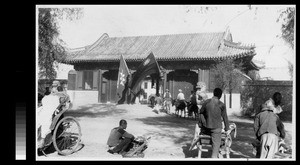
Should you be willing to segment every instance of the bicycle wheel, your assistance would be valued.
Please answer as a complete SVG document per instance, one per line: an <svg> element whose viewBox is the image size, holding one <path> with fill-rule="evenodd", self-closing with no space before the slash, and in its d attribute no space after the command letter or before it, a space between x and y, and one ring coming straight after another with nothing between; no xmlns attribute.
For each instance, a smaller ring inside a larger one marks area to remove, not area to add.
<svg viewBox="0 0 300 165"><path fill-rule="evenodd" d="M74 152L77 148L79 144L81 137L81 128L78 122L74 117L68 116L69 117L65 117L59 121L55 128L52 139L53 140L53 144L57 152L62 155L68 155Z"/></svg>

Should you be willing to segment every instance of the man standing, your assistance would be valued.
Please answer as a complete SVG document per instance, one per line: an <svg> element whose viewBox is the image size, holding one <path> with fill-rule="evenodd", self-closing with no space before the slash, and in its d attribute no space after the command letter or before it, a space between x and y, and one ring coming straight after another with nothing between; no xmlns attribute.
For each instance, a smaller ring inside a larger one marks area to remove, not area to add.
<svg viewBox="0 0 300 165"><path fill-rule="evenodd" d="M218 155L221 143L222 121L224 122L226 134L228 133L229 127L228 119L225 104L219 100L221 98L222 94L222 90L219 88L215 88L213 92L214 96L210 99L206 100L203 104L200 110L200 114L202 114L205 119L205 120L201 129L201 133L206 134L211 136L212 140L212 158L218 158Z"/></svg>
<svg viewBox="0 0 300 165"><path fill-rule="evenodd" d="M282 111L280 106L282 96L279 92L275 92L272 98L273 99L268 100L263 106L262 111L256 115L254 122L254 131L257 138L260 142L260 146L258 150L258 153L260 153L256 156L262 159L270 159L274 158L275 154L278 151L278 147L279 137L283 139L285 138L285 133L283 124L276 113L277 113ZM279 108L281 111L278 111Z"/></svg>
<svg viewBox="0 0 300 165"><path fill-rule="evenodd" d="M177 96L177 99L180 103L185 101L185 97L181 89L179 89L179 92Z"/></svg>
<svg viewBox="0 0 300 165"><path fill-rule="evenodd" d="M125 154L130 148L129 144L136 138L131 134L125 131L125 130L127 127L127 121L123 119L119 121L119 127L116 127L111 130L107 143L110 149L107 151L112 154L115 153Z"/></svg>
<svg viewBox="0 0 300 165"><path fill-rule="evenodd" d="M197 89L196 93L197 99L196 99L199 110L200 109L204 101L208 99L208 97L206 93L206 86L204 82L198 82L196 88Z"/></svg>
<svg viewBox="0 0 300 165"><path fill-rule="evenodd" d="M168 115L169 113L170 115L170 108L172 99L171 94L167 88L165 93L164 94L164 98L163 96L164 100L164 105L166 109Z"/></svg>
<svg viewBox="0 0 300 165"><path fill-rule="evenodd" d="M208 97L206 93L206 86L204 82L198 82L196 88L197 89L196 94L196 102L199 110L200 108L201 110L202 105L204 102L204 101L208 99ZM198 124L199 128L201 128L205 122L205 118L204 118L203 114L199 114L199 119L200 119Z"/></svg>

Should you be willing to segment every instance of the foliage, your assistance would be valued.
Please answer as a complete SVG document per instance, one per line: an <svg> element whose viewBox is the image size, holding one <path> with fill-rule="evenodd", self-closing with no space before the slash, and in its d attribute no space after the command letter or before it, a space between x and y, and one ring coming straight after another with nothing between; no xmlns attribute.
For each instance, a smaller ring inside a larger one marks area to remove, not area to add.
<svg viewBox="0 0 300 165"><path fill-rule="evenodd" d="M38 11L38 55L39 77L41 78L52 79L56 79L56 74L55 67L57 67L56 62L60 62L64 59L65 55L65 49L63 45L64 43L59 37L59 32L58 19L65 19L70 20L79 19L82 15L82 8L39 8Z"/></svg>
<svg viewBox="0 0 300 165"><path fill-rule="evenodd" d="M281 36L286 43L293 49L294 49L294 39L295 17L295 7L287 7L286 9L281 12L279 17L277 20L277 22L282 21L281 32L282 32ZM289 71L291 78L293 78L293 63L289 62L288 63Z"/></svg>
<svg viewBox="0 0 300 165"><path fill-rule="evenodd" d="M242 78L242 74L241 73L243 69L243 64L244 63L235 61L232 59L228 59L219 62L212 67L211 70L213 74L214 76L215 74L215 87L217 87L221 88L224 92L227 88L229 92L230 93L231 93L233 89L237 89L237 88L241 87Z"/></svg>
<svg viewBox="0 0 300 165"><path fill-rule="evenodd" d="M241 101L242 113L244 116L251 117L260 112L260 105L262 104L270 98L272 97L272 96L275 92L279 92L282 94L283 98L282 102L283 104L282 106L283 112L279 114L279 116L281 120L290 121L292 120L292 112L293 90L292 83L289 81L264 81L256 80L250 82L250 81L245 84L243 89L241 92Z"/></svg>
<svg viewBox="0 0 300 165"><path fill-rule="evenodd" d="M288 60L288 65L289 73L292 80L293 78L293 63L289 61Z"/></svg>
<svg viewBox="0 0 300 165"><path fill-rule="evenodd" d="M279 18L278 17L277 22L282 21L281 32L282 32L281 36L287 44L289 44L294 50L294 39L295 17L295 7L287 7L286 9L281 12Z"/></svg>
<svg viewBox="0 0 300 165"><path fill-rule="evenodd" d="M186 13L190 13L189 12L195 13L206 14L210 12L216 11L218 8L214 6L206 6L190 5L187 5L183 6L183 7Z"/></svg>
<svg viewBox="0 0 300 165"><path fill-rule="evenodd" d="M254 70L252 70L248 72L247 75L253 80L259 80L260 79L260 75L258 71Z"/></svg>

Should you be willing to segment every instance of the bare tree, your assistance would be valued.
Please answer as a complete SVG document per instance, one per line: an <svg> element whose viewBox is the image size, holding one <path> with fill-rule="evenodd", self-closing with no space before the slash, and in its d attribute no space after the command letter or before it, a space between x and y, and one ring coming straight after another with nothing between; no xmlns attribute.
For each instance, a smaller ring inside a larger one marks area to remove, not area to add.
<svg viewBox="0 0 300 165"><path fill-rule="evenodd" d="M241 62L236 61L232 59L228 59L226 60L220 61L214 65L213 66L211 69L212 72L215 77L215 87L217 87L221 88L226 94L227 90L230 95L229 97L230 104L229 104L231 109L232 93L232 92L234 89L238 89L243 85L241 84L243 77L243 75L241 74L244 69L243 68L243 63Z"/></svg>

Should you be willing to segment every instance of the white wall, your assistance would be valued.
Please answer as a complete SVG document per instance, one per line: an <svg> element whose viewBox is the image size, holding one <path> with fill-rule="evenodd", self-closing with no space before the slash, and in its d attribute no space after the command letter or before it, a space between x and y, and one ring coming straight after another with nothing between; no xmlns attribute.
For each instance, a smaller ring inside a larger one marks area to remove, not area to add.
<svg viewBox="0 0 300 165"><path fill-rule="evenodd" d="M76 107L88 104L93 104L98 103L98 91L90 91L84 90L86 91L72 90L68 90L67 92L70 97L70 99L73 105L73 108L77 108Z"/></svg>
<svg viewBox="0 0 300 165"><path fill-rule="evenodd" d="M75 66L61 63L58 63L58 68L56 68L57 74L56 80L57 79L68 79L68 75L69 71L74 69L74 67Z"/></svg>
<svg viewBox="0 0 300 165"><path fill-rule="evenodd" d="M232 96L232 106L233 107L229 108L229 101L230 95L228 94L222 94L222 96L220 100L224 103L224 100L226 96L226 104L227 114L228 116L233 115L239 115L237 116L241 115L241 101L240 97L241 98L239 93L233 93ZM213 96L213 93L207 93L209 99L210 98Z"/></svg>

